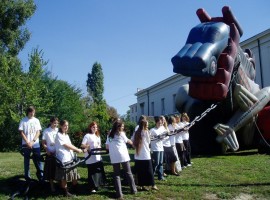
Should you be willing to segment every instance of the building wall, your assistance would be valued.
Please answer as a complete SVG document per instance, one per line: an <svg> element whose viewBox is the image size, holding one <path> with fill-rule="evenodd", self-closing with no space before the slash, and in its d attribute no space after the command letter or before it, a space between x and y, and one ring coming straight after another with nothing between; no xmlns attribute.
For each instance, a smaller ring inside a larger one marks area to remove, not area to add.
<svg viewBox="0 0 270 200"><path fill-rule="evenodd" d="M154 85L140 91L135 94L137 97L137 101L138 102L129 107L137 107L137 111L132 114L131 121L133 118L136 123L140 115L144 114L149 116L164 115L172 114L176 112L175 107L174 100L174 96L177 92L180 86L189 82L189 78L183 76L179 74L176 74ZM256 70L256 77L255 82L257 83L262 87L270 86L270 29L267 30L252 37L240 43L243 50L248 48L252 51L255 58ZM164 101L164 109L163 109L162 101Z"/></svg>
<svg viewBox="0 0 270 200"><path fill-rule="evenodd" d="M259 84L262 88L268 86L270 86L270 77L269 79L270 71L270 29L267 30L252 37L240 43L242 49L249 49L252 51L255 58L256 70L256 77L255 82Z"/></svg>
<svg viewBox="0 0 270 200"><path fill-rule="evenodd" d="M180 86L184 84L189 83L188 82L190 78L189 77L185 77L179 74L176 74L152 86L147 88L140 91L135 94L137 97L137 119L138 119L140 115L154 116L172 114L172 113L176 113L177 111L175 107L175 100L176 94Z"/></svg>

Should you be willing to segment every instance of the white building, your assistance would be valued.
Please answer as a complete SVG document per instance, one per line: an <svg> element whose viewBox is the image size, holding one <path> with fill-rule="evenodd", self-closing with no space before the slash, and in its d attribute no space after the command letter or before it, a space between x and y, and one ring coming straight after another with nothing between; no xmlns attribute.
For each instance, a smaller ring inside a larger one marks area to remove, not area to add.
<svg viewBox="0 0 270 200"><path fill-rule="evenodd" d="M262 88L268 86L270 86L270 39L270 29L267 29L267 30L260 33L240 43L240 46L244 49L250 49L253 53L255 59L256 67L256 77L255 82L259 84Z"/></svg>
<svg viewBox="0 0 270 200"><path fill-rule="evenodd" d="M145 89L140 90L135 93L137 97L137 103L130 105L130 120L136 122L142 114L149 116L167 115L179 112L175 109L175 100L176 94L180 86L189 82L190 77L185 77L179 74L176 74L151 86ZM240 43L241 49L249 49L252 51L255 58L256 68L256 77L255 82L257 83L262 87L270 86L270 29L269 29L252 37Z"/></svg>
<svg viewBox="0 0 270 200"><path fill-rule="evenodd" d="M137 121L141 115L154 116L170 114L178 112L175 106L175 102L176 94L180 86L187 83L190 79L189 77L185 77L179 74L176 74L172 76L149 87L141 90L136 93L137 99L137 103L130 106L130 117L131 121L137 122Z"/></svg>

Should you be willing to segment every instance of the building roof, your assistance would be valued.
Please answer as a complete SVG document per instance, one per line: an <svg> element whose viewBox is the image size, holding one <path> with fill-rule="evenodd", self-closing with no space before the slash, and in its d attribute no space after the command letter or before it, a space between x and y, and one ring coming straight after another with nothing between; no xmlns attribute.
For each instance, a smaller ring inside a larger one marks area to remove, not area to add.
<svg viewBox="0 0 270 200"><path fill-rule="evenodd" d="M180 74L175 74L171 76L151 86L147 88L139 90L136 94L135 92L135 96L137 96L145 92L146 91L150 90L169 81L171 81L175 79L183 80L184 79L188 78L190 77L186 77Z"/></svg>
<svg viewBox="0 0 270 200"><path fill-rule="evenodd" d="M250 38L245 40L241 42L240 41L240 46L243 46L249 43L261 38L266 35L270 34L270 28L266 30L253 36L254 37L250 37Z"/></svg>

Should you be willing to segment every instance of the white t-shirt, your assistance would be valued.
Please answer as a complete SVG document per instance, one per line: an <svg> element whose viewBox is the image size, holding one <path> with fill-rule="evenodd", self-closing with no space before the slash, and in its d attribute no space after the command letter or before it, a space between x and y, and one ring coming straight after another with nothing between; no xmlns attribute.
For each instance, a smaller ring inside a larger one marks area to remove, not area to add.
<svg viewBox="0 0 270 200"><path fill-rule="evenodd" d="M139 160L150 160L151 158L149 144L150 146L150 135L149 131L143 131L141 132L142 140L141 148L138 155L137 153L136 155L136 151L135 150L134 159ZM135 133L132 138L132 141L134 141L134 139Z"/></svg>
<svg viewBox="0 0 270 200"><path fill-rule="evenodd" d="M43 132L42 136L42 140L45 140L46 142L47 147L47 151L49 151L51 153L55 153L55 139L58 132L58 128L53 129L50 127L48 128L46 128Z"/></svg>
<svg viewBox="0 0 270 200"><path fill-rule="evenodd" d="M111 138L107 137L107 139L106 143L109 147L109 151L110 159L112 164L116 163L120 163L130 161L130 158L126 144L128 140L128 139L126 136L125 132L122 132L118 135L114 135L114 138Z"/></svg>
<svg viewBox="0 0 270 200"><path fill-rule="evenodd" d="M163 144L162 140L153 140L155 141L151 141L151 150L154 151L164 151ZM164 126L160 126L159 128L155 127L150 130L150 135L151 137L155 137L164 133L165 131L166 133L166 130Z"/></svg>
<svg viewBox="0 0 270 200"><path fill-rule="evenodd" d="M189 132L187 131L183 131L182 135L183 134L182 138L183 136L183 140L189 140ZM182 122L184 126L186 126L190 124L189 122Z"/></svg>
<svg viewBox="0 0 270 200"><path fill-rule="evenodd" d="M174 135L170 136L170 142L171 146L174 146L176 142L176 134L174 134L173 131L177 128L179 127L177 126L175 127L171 124L169 124L168 127L169 131L172 132L172 134Z"/></svg>
<svg viewBox="0 0 270 200"><path fill-rule="evenodd" d="M182 139L183 134L182 130L180 133L176 134L176 143L183 143L183 137ZM178 123L178 128L176 129L182 129L184 126L185 125L181 122Z"/></svg>
<svg viewBox="0 0 270 200"><path fill-rule="evenodd" d="M19 127L19 131L23 131L26 137L29 142L33 140L37 132L42 130L40 123L40 122L37 118L33 117L32 118L24 117L20 122ZM39 148L40 146L39 142L39 138L37 138L37 139L33 145L33 148ZM25 145L26 143L22 138L22 145Z"/></svg>
<svg viewBox="0 0 270 200"><path fill-rule="evenodd" d="M133 133L132 133L131 140L134 140L132 138L134 138L135 132L138 130L139 126L140 125L136 125L136 126Z"/></svg>
<svg viewBox="0 0 270 200"><path fill-rule="evenodd" d="M59 132L58 132L55 139L56 157L58 159L63 163L67 162L72 161L74 157L74 153L73 150L70 149L65 147L64 144L72 144L71 142L68 134L63 134Z"/></svg>
<svg viewBox="0 0 270 200"><path fill-rule="evenodd" d="M90 145L90 149L99 148L101 148L101 138L96 135L97 134L87 133L84 137L82 141L82 144L85 145ZM87 164L91 164L101 161L102 159L101 155L91 155L91 157L84 162ZM89 155L88 152L85 152L85 157L87 157Z"/></svg>
<svg viewBox="0 0 270 200"><path fill-rule="evenodd" d="M168 137L170 136L165 137L162 141L163 145L163 147L170 147L171 145L170 138L173 136Z"/></svg>
<svg viewBox="0 0 270 200"><path fill-rule="evenodd" d="M136 132L138 130L139 126L140 125L136 125L134 132L135 131Z"/></svg>

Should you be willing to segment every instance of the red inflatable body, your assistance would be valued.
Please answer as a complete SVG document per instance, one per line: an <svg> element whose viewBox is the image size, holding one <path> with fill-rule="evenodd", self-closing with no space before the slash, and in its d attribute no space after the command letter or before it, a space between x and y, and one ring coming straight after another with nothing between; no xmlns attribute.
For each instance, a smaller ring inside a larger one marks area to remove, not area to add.
<svg viewBox="0 0 270 200"><path fill-rule="evenodd" d="M260 111L258 115L257 124L264 137L266 140L270 140L270 106L266 106L268 107L264 107L264 109Z"/></svg>

